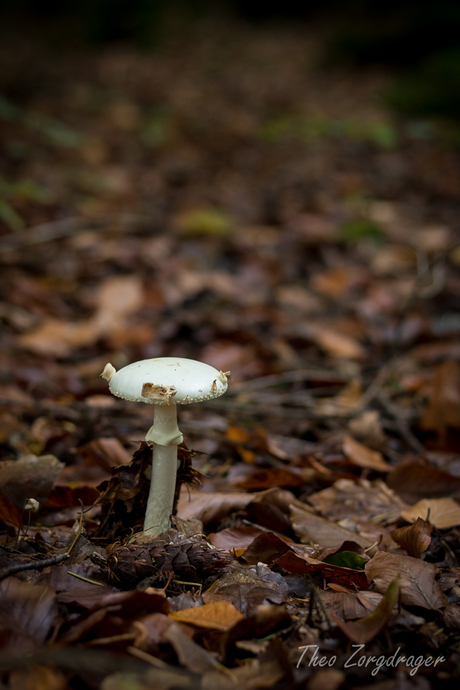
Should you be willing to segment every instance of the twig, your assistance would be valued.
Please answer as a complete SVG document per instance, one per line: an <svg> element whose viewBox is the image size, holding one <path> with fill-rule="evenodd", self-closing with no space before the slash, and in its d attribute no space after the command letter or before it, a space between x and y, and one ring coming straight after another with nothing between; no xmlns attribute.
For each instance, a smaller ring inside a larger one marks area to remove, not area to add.
<svg viewBox="0 0 460 690"><path fill-rule="evenodd" d="M80 227L91 222L87 219L71 217L40 224L24 231L12 233L3 238L0 243L0 246L3 252L13 251L22 247L53 240L62 237L74 234Z"/></svg>
<svg viewBox="0 0 460 690"><path fill-rule="evenodd" d="M79 574L75 573L71 571L67 571L68 574L74 577L90 584L91 584L104 587L106 585L105 584L85 577Z"/></svg>
<svg viewBox="0 0 460 690"><path fill-rule="evenodd" d="M18 572L33 569L42 569L49 566L55 565L63 561L69 557L69 553L64 553L49 558L36 561L30 561L23 563L16 564L5 569L0 573L0 581Z"/></svg>
<svg viewBox="0 0 460 690"><path fill-rule="evenodd" d="M270 375L260 377L247 382L233 384L229 389L229 393L237 394L251 392L272 386L301 381L331 381L336 380L340 382L346 382L350 380L350 376L333 371L310 369L301 369Z"/></svg>
<svg viewBox="0 0 460 690"><path fill-rule="evenodd" d="M70 236L87 227L104 227L115 221L131 224L152 223L152 218L148 216L143 216L139 214L107 214L107 215L90 218L86 217L71 217L43 223L19 232L11 233L0 239L0 248L3 253L3 257L7 253L21 248L43 243Z"/></svg>
<svg viewBox="0 0 460 690"><path fill-rule="evenodd" d="M83 513L83 504L81 500L80 499L81 508L80 517L78 527L77 527L75 536L68 550L69 555L70 554L82 533Z"/></svg>

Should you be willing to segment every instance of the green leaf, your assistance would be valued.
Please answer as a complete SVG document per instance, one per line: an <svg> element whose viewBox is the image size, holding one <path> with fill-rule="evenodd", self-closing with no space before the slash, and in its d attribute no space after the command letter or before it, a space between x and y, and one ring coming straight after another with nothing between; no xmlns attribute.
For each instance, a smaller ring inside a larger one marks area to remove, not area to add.
<svg viewBox="0 0 460 690"><path fill-rule="evenodd" d="M333 565L357 570L363 570L368 560L351 551L343 551L338 553L332 554L323 559L323 562Z"/></svg>
<svg viewBox="0 0 460 690"><path fill-rule="evenodd" d="M367 239L382 241L384 238L384 233L380 225L366 218L355 218L342 224L339 230L340 239L350 242Z"/></svg>

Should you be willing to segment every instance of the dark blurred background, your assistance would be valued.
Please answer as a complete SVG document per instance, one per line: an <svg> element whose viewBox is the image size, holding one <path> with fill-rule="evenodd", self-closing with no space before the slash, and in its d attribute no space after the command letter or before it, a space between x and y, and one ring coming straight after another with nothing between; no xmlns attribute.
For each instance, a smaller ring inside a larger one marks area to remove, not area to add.
<svg viewBox="0 0 460 690"><path fill-rule="evenodd" d="M326 66L347 62L351 65L360 66L378 63L395 69L394 83L384 95L389 105L404 113L433 116L456 117L460 114L460 4L449 0L434 2L427 0L390 0L375 2L352 0L346 2L313 0L301 4L293 0L260 2L237 0L227 0L217 3L207 0L92 0L15 0L0 6L0 31L4 34L14 30L40 32L48 43L57 47L125 41L147 50L155 50L167 32L171 22L190 23L201 21L210 15L230 15L255 24L280 23L294 20L321 21L329 27L329 39L321 56Z"/></svg>

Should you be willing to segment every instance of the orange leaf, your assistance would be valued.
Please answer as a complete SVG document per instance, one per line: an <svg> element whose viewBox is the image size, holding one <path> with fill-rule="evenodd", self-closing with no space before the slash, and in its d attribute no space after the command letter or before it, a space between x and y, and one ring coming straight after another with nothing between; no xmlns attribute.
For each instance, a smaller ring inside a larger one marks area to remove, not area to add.
<svg viewBox="0 0 460 690"><path fill-rule="evenodd" d="M182 622L205 628L226 631L236 623L244 618L242 614L229 602L225 601L219 601L212 603L203 605L198 607L194 607L169 614L172 617Z"/></svg>

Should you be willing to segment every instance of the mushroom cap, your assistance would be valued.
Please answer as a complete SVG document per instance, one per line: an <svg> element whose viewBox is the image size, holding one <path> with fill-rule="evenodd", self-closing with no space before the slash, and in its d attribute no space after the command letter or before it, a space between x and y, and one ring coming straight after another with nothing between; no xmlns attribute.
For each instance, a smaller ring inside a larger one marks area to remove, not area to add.
<svg viewBox="0 0 460 690"><path fill-rule="evenodd" d="M110 375L109 384L109 389L116 396L129 400L143 402L156 405L187 404L206 400L218 397L227 391L227 375L211 366L201 362L185 358L164 357L137 361Z"/></svg>

